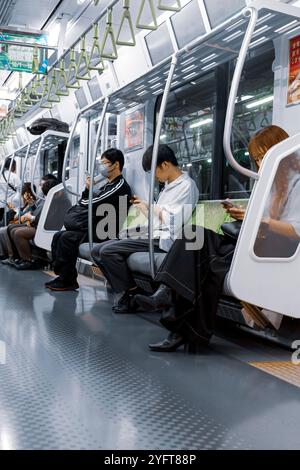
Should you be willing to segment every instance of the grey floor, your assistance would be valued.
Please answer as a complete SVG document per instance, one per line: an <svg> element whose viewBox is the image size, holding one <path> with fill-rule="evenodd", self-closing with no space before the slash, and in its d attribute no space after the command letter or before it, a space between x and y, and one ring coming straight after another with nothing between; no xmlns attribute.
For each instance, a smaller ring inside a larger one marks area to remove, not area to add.
<svg viewBox="0 0 300 470"><path fill-rule="evenodd" d="M51 293L42 286L49 276L39 272L20 273L6 266L0 266L0 340L6 345L6 363L0 365L0 449L273 449L300 449L300 389L251 366L248 361L291 360L287 352L243 335L228 340L218 336L214 339L210 348L197 355L187 355L181 350L171 354L150 353L146 343L164 338L164 330L148 319L135 315L113 315L106 292L99 283L86 279L77 293Z"/></svg>

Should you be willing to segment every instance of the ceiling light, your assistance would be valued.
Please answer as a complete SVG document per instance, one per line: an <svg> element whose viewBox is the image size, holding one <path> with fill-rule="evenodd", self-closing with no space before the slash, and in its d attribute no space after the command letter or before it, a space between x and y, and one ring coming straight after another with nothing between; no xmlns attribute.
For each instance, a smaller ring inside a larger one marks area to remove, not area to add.
<svg viewBox="0 0 300 470"><path fill-rule="evenodd" d="M250 109L261 106L261 105L269 103L273 101L274 99L274 97L272 96L268 96L266 97L261 99L253 102L245 106L249 109Z"/></svg>
<svg viewBox="0 0 300 470"><path fill-rule="evenodd" d="M197 122L197 123L191 125L190 127L191 129L204 126L205 125L209 124L213 122L213 119L212 118L208 118Z"/></svg>

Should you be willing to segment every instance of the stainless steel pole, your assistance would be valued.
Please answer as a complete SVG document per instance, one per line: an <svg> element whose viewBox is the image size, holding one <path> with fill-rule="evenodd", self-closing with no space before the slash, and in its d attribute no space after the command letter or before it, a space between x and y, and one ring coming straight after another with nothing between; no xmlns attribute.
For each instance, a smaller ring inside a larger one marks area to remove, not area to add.
<svg viewBox="0 0 300 470"><path fill-rule="evenodd" d="M160 136L168 98L170 90L172 83L173 76L175 71L178 60L176 54L172 56L171 64L163 95L160 109L156 128L155 135L153 150L151 169L151 178L149 200L148 225L149 239L149 252L151 275L154 280L156 273L155 261L154 244L154 202L155 180L155 176L157 164L158 154L160 142Z"/></svg>
<svg viewBox="0 0 300 470"><path fill-rule="evenodd" d="M89 239L90 257L92 252L93 246L93 209L92 205L93 199L94 177L95 166L96 162L97 154L97 150L102 131L106 113L109 102L108 96L104 101L102 111L96 136L96 140L94 145L94 149L92 157L90 176L91 175L89 194L88 217L88 235Z"/></svg>

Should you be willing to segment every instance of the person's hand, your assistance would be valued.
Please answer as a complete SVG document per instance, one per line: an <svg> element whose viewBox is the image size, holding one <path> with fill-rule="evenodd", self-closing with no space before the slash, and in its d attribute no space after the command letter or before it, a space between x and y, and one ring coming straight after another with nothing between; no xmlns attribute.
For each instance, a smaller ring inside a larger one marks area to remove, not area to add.
<svg viewBox="0 0 300 470"><path fill-rule="evenodd" d="M8 202L7 207L12 210L13 208L14 210L14 205L11 203L9 203Z"/></svg>
<svg viewBox="0 0 300 470"><path fill-rule="evenodd" d="M27 222L31 220L31 216L28 212L27 214L24 214L21 218L21 222L23 223Z"/></svg>
<svg viewBox="0 0 300 470"><path fill-rule="evenodd" d="M137 196L134 195L131 200L131 203L144 214L147 215L148 211L148 204L147 202L142 200Z"/></svg>
<svg viewBox="0 0 300 470"><path fill-rule="evenodd" d="M226 211L232 218L238 221L243 221L245 217L245 214L246 210L241 206L232 206L234 207L227 208Z"/></svg>

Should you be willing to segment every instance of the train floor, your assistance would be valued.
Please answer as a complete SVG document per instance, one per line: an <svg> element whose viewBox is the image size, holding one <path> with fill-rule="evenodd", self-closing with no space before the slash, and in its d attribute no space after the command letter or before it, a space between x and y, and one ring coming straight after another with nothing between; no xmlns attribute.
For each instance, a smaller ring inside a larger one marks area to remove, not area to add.
<svg viewBox="0 0 300 470"><path fill-rule="evenodd" d="M165 331L156 323L157 315L116 315L112 313L110 300L102 284L88 278L80 278L81 287L78 292L52 293L43 287L49 277L48 273L34 272L19 272L2 264L0 273L0 449L185 449L300 449L300 375L297 366L291 367L291 353L243 333L214 337L211 346L195 356L179 350L175 353L152 353L147 348L147 343L157 341L165 337Z"/></svg>

